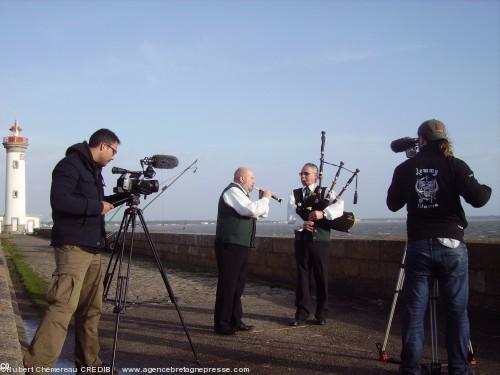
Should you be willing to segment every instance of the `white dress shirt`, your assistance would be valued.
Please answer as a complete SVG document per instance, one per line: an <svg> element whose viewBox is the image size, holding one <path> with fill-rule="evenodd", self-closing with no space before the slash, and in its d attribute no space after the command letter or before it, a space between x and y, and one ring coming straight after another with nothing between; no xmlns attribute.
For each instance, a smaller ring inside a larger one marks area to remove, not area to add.
<svg viewBox="0 0 500 375"><path fill-rule="evenodd" d="M292 226L294 230L299 231L303 230L304 221L296 212L297 207L294 194L292 192L289 199L287 210L287 219L288 223ZM344 207L344 202L342 198L338 197L338 201L333 204L331 204L323 210L324 217L329 220L333 220L343 215ZM312 193L318 185L314 183L307 187L303 187L302 192L304 198L305 195L305 189L308 188ZM337 193L333 192L329 202L332 202L337 197Z"/></svg>
<svg viewBox="0 0 500 375"><path fill-rule="evenodd" d="M242 216L251 217L256 218L267 217L269 212L269 198L264 197L256 201L251 201L245 192L247 191L240 185L236 183L235 184L242 188L241 189L234 186L227 190L223 195L223 199L226 204L235 209L238 214Z"/></svg>

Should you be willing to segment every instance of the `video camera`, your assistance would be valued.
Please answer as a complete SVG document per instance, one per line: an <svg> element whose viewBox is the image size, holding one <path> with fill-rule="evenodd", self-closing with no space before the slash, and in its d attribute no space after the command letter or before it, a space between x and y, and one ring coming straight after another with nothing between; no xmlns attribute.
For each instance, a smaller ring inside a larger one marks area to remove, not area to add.
<svg viewBox="0 0 500 375"><path fill-rule="evenodd" d="M405 152L408 158L414 157L419 151L419 142L418 138L404 137L399 139L392 141L390 146L392 151L396 153Z"/></svg>
<svg viewBox="0 0 500 375"><path fill-rule="evenodd" d="M151 179L156 175L154 168L163 169L170 169L175 168L178 164L178 160L175 156L165 155L155 155L151 157L146 157L140 160L142 171L131 171L117 167L113 167L111 172L114 174L122 174L117 180L117 185L113 189L113 193L129 193L135 195L142 195L146 196L159 191L159 181ZM146 170L143 166L147 166Z"/></svg>

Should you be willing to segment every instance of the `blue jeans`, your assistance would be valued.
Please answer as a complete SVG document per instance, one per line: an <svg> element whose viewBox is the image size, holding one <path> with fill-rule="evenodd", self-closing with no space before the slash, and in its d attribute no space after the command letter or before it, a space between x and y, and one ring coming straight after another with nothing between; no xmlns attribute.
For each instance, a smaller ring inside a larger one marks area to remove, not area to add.
<svg viewBox="0 0 500 375"><path fill-rule="evenodd" d="M446 310L446 343L448 354L448 374L466 374L468 369L469 320L467 310L469 289L468 282L468 255L466 246L463 242L456 248L449 248L443 245L436 239L428 239L409 242L407 245L405 265L404 306L402 333L401 374L420 374L420 361L424 344L424 325L425 315L434 278L438 280L440 297Z"/></svg>

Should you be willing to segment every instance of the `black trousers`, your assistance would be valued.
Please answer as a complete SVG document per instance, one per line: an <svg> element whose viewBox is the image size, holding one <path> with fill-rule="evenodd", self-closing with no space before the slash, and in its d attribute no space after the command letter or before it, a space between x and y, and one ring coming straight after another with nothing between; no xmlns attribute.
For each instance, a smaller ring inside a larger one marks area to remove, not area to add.
<svg viewBox="0 0 500 375"><path fill-rule="evenodd" d="M241 323L243 313L241 299L244 290L246 277L249 248L242 246L231 244L219 244L215 243L215 249L218 271L218 278L214 316L214 325L216 329L228 329L236 326Z"/></svg>
<svg viewBox="0 0 500 375"><path fill-rule="evenodd" d="M296 310L295 319L300 320L306 320L313 311L312 292L312 280L313 276L316 286L316 309L314 313L315 317L319 319L325 319L328 309L328 253L329 241L295 240L295 256L297 268L296 299Z"/></svg>

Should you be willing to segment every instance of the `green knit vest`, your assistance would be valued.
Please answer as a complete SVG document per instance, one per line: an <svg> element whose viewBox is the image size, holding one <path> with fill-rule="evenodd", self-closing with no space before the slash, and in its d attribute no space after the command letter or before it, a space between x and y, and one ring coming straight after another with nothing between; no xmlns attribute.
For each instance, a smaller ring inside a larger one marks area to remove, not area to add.
<svg viewBox="0 0 500 375"><path fill-rule="evenodd" d="M234 183L231 183L225 188L220 197L218 205L218 211L216 231L216 243L228 243L253 248L255 245L256 219L251 217L242 216L237 213L235 209L226 204L223 199L223 195L229 188L236 187L246 193L240 186Z"/></svg>

